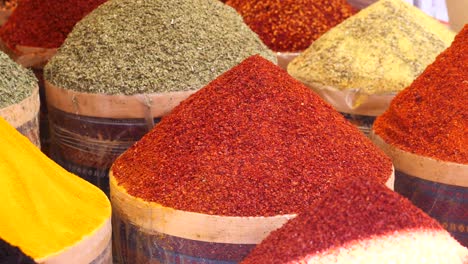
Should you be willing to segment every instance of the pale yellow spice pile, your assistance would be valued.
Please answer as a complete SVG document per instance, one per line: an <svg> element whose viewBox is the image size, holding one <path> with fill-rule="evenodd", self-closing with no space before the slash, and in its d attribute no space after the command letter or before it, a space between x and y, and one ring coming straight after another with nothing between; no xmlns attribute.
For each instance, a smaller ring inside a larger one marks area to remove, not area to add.
<svg viewBox="0 0 468 264"><path fill-rule="evenodd" d="M111 211L110 203L105 194L96 187L82 179L66 171L47 157L25 137L20 134L4 120L0 117L0 237L11 244L19 247L23 252L37 260L58 253L82 240L86 236L91 235L105 224L110 217Z"/></svg>
<svg viewBox="0 0 468 264"><path fill-rule="evenodd" d="M400 91L409 85L427 66L435 60L436 56L450 45L454 37L454 33L438 21L427 15L420 10L401 0L381 0L361 11L330 30L313 43L309 48L289 64L287 72L310 87L330 86L340 90L355 89L364 94L377 94L394 93Z"/></svg>

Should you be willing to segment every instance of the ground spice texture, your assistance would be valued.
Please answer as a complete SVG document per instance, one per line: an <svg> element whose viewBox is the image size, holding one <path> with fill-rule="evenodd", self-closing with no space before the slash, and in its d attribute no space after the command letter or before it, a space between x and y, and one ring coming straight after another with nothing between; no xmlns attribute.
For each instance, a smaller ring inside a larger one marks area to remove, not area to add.
<svg viewBox="0 0 468 264"><path fill-rule="evenodd" d="M328 249L339 248L349 242L367 239L376 236L388 234L395 231L415 229L444 230L439 224L413 205L406 199L382 185L368 179L356 179L348 178L335 188L330 188L328 193L313 206L304 211L295 218L286 223L283 227L273 232L255 248L242 263L246 264L255 263L306 263L305 260L312 255L318 254Z"/></svg>
<svg viewBox="0 0 468 264"><path fill-rule="evenodd" d="M76 23L98 6L107 0L82 0L78 1L74 0L21 0L7 21L0 29L0 38L13 49L17 45L47 48L58 48L63 42Z"/></svg>
<svg viewBox="0 0 468 264"><path fill-rule="evenodd" d="M354 91L362 95L361 100L367 100L366 95L396 93L404 89L432 63L438 54L450 46L455 34L444 25L419 9L402 0L379 0L326 32L288 65L288 71L292 76L306 84L310 87L325 86L347 91Z"/></svg>
<svg viewBox="0 0 468 264"><path fill-rule="evenodd" d="M264 43L271 49L275 51L284 51L289 52L305 50L315 40L328 30L341 22L355 13L355 10L344 0L329 0L325 1L321 0L268 0L264 1L250 0L230 0L225 3L236 9L243 17L245 22L253 31L257 33Z"/></svg>
<svg viewBox="0 0 468 264"><path fill-rule="evenodd" d="M406 151L420 155L445 161L468 164L468 105L467 101L468 95L468 24L456 37L452 45L438 56L413 83L394 98L389 108L382 116L378 117L373 127L374 131L388 143Z"/></svg>
<svg viewBox="0 0 468 264"><path fill-rule="evenodd" d="M326 192L328 187L348 177L367 176L385 182L391 174L391 161L350 123L317 95L274 64L256 55L249 58L225 73L180 104L151 131L115 161L112 169L118 184L124 187L131 195L177 209L208 214L236 216L270 216L297 212L313 202Z"/></svg>
<svg viewBox="0 0 468 264"><path fill-rule="evenodd" d="M35 259L43 259L62 254L64 250L76 246L79 242L91 244L85 240L97 234L111 217L111 205L105 194L96 187L75 175L71 174L51 160L26 138L0 117L0 201L0 236L6 241L18 247L26 254ZM47 260L41 263L51 263Z"/></svg>

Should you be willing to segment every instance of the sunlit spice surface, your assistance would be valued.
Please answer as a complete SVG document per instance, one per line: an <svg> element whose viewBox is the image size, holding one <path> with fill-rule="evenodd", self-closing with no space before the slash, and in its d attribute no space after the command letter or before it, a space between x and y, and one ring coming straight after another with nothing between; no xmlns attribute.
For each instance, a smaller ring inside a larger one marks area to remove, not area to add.
<svg viewBox="0 0 468 264"><path fill-rule="evenodd" d="M468 164L468 105L467 101L468 95L468 24L457 36L451 46L437 57L434 63L428 66L424 72L407 88L397 95L386 112L376 120L373 130L387 142L404 150L424 156L463 164Z"/></svg>

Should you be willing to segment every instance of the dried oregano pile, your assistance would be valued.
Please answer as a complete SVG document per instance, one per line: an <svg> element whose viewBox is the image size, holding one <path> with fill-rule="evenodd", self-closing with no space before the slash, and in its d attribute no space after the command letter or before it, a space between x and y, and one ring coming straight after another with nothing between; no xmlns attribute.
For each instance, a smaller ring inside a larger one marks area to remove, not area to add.
<svg viewBox="0 0 468 264"><path fill-rule="evenodd" d="M45 68L45 78L56 86L83 92L127 95L152 92L163 92L199 89L225 71L236 65L250 55L259 54L274 62L276 57L245 24L235 10L219 1L207 0L113 0L102 5L76 25L57 54Z"/></svg>
<svg viewBox="0 0 468 264"><path fill-rule="evenodd" d="M13 61L4 53L0 51L0 108L2 108L18 103L26 98L31 95L33 90L37 85L37 80L34 75L31 71L21 66Z"/></svg>

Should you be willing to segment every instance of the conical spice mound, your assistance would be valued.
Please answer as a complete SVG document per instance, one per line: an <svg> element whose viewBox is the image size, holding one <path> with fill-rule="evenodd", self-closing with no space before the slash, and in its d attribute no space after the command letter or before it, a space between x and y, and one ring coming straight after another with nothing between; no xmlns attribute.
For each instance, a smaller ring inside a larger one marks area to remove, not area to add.
<svg viewBox="0 0 468 264"><path fill-rule="evenodd" d="M434 62L407 88L397 95L386 112L376 120L373 129L386 142L408 152L449 162L468 164L468 105L467 101L468 95L468 24L463 30L459 33L450 47L438 56Z"/></svg>
<svg viewBox="0 0 468 264"><path fill-rule="evenodd" d="M348 178L335 188L330 188L329 192L313 206L304 211L279 229L273 232L257 246L243 262L243 264L282 263L399 263L405 264L428 263L462 264L468 262L468 250L455 241L438 223L413 205L406 199L382 185L368 179L354 179Z"/></svg>
<svg viewBox="0 0 468 264"><path fill-rule="evenodd" d="M162 93L199 89L225 71L236 65L249 56L259 54L275 62L277 58L261 41L258 37L243 21L241 16L232 8L218 1L208 0L166 0L162 1L148 0L115 0L104 3L76 25L58 52L44 68L45 79L55 86L85 93L118 94L132 95L146 93Z"/></svg>
<svg viewBox="0 0 468 264"><path fill-rule="evenodd" d="M209 214L235 216L269 216L298 212L306 205L311 203L327 191L327 187L348 177L370 175L385 183L391 174L392 166L390 160L350 123L306 87L291 77L283 70L259 56L252 56L233 68L181 103L150 132L113 163L112 171L119 185L125 188L129 194L146 200L181 210Z"/></svg>

